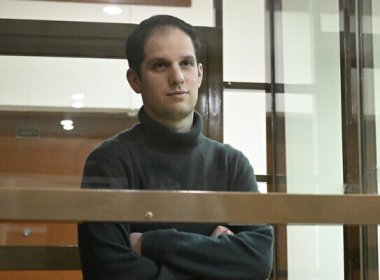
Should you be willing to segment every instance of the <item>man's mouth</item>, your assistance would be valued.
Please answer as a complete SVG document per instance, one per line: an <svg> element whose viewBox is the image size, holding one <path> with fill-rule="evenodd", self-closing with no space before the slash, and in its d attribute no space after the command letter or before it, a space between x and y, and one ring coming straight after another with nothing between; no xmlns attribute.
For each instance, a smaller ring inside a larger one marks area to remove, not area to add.
<svg viewBox="0 0 380 280"><path fill-rule="evenodd" d="M174 96L186 94L189 92L186 91L173 91L175 92L170 92L166 95L170 96Z"/></svg>

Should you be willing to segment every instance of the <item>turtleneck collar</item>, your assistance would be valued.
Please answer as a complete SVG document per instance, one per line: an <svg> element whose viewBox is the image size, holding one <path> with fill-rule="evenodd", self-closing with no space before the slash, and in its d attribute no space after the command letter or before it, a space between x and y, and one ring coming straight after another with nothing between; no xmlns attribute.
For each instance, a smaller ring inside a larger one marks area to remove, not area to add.
<svg viewBox="0 0 380 280"><path fill-rule="evenodd" d="M147 140L150 144L154 145L162 149L173 151L184 150L194 147L197 143L202 134L203 124L201 116L195 111L194 114L193 125L189 132L182 133L174 132L168 128L158 123L149 117L146 113L143 106L142 106L138 113L138 117L142 128L146 134Z"/></svg>

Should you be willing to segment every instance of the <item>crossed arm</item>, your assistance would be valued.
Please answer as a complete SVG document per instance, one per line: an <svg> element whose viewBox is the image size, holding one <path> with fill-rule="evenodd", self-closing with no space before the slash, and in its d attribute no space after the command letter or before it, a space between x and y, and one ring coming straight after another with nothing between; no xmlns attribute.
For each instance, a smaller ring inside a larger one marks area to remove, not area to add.
<svg viewBox="0 0 380 280"><path fill-rule="evenodd" d="M260 280L267 279L271 271L272 255L272 227L263 225L242 229L233 227L230 229L222 227L216 227L209 237L202 234L178 231L172 228L148 231L141 234L129 233L128 224L114 223L83 223L78 225L78 237L83 276L84 280L179 280L198 280L203 279L234 280L255 279ZM139 250L141 255L137 255Z"/></svg>
<svg viewBox="0 0 380 280"><path fill-rule="evenodd" d="M134 232L130 234L130 239L131 249L139 256L141 256L142 239L142 235L144 235L140 232ZM234 235L234 233L228 228L224 226L220 225L214 229L210 236L215 237L225 234L226 235Z"/></svg>

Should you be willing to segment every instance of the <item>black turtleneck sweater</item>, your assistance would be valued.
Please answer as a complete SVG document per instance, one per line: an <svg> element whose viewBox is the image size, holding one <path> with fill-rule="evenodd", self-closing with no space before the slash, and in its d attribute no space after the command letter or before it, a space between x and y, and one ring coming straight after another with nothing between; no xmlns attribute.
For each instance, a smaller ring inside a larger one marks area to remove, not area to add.
<svg viewBox="0 0 380 280"><path fill-rule="evenodd" d="M118 280L124 279L149 280L208 279L230 280L257 279L265 279L270 275L272 260L272 228L266 225L246 226L227 226L236 234L209 237L216 225L211 224L127 223L83 223L78 225L78 238L83 275L85 280ZM106 141L90 154L85 165L82 184L83 188L139 189L229 191L257 191L257 186L253 170L245 156L240 152L228 145L219 143L203 136L202 132L202 121L200 115L195 112L192 130L186 133L175 133L150 119L142 108L139 112L140 123ZM142 247L142 256L138 257L130 248L129 237L130 232L143 232Z"/></svg>

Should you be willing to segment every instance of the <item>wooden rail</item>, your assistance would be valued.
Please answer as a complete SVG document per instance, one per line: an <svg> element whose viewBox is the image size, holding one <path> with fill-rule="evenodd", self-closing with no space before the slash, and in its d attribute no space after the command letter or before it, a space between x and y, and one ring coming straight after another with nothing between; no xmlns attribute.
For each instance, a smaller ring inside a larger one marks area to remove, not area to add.
<svg viewBox="0 0 380 280"><path fill-rule="evenodd" d="M259 194L228 192L172 191L137 191L60 189L0 188L0 221L14 222L21 221L39 222L43 221L68 222L97 221L163 222L238 223L303 224L380 224L380 195L328 195L272 194ZM70 246L0 246L0 270L68 270L80 268L77 248Z"/></svg>
<svg viewBox="0 0 380 280"><path fill-rule="evenodd" d="M56 189L0 188L0 221L58 221L67 222L100 221L158 222L243 223L300 224L380 224L380 196L376 195L310 195L274 193L270 194L261 194L230 192L171 191L103 190Z"/></svg>

